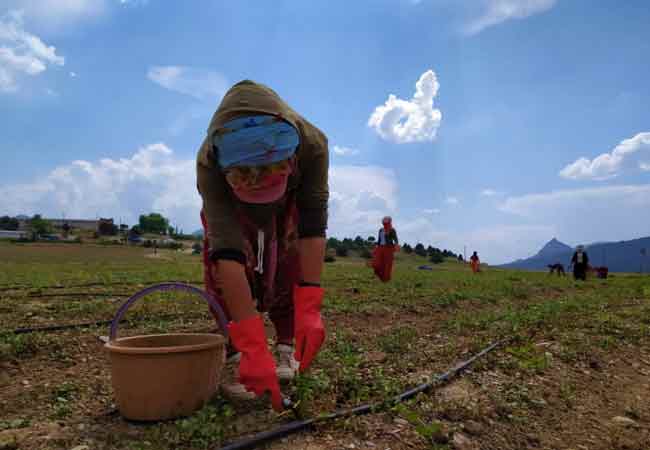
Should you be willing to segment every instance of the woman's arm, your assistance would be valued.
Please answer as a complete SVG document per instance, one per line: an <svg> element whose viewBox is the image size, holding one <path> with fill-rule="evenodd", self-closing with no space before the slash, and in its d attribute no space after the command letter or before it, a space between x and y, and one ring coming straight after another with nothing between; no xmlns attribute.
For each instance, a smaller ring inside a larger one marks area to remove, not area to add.
<svg viewBox="0 0 650 450"><path fill-rule="evenodd" d="M298 243L300 258L300 262L302 273L302 281L311 284L320 284L326 247L326 241L324 237L301 238Z"/></svg>
<svg viewBox="0 0 650 450"><path fill-rule="evenodd" d="M326 233L328 214L329 184L328 186L329 155L327 139L323 133L309 123L305 123L301 130L304 148L299 158L300 164L300 184L297 194L297 205L299 213L299 241L298 245L303 282L316 284L320 282L326 248Z"/></svg>
<svg viewBox="0 0 650 450"><path fill-rule="evenodd" d="M218 260L212 267L212 275L219 293L222 297L230 314L233 321L237 322L255 316L257 312L252 297L244 266L240 262L229 260Z"/></svg>
<svg viewBox="0 0 650 450"><path fill-rule="evenodd" d="M240 230L240 226L235 216L233 204L226 187L226 183L214 160L206 138L197 158L197 186L203 201L203 210L207 226L206 232L209 244L209 257L213 262L210 269L219 294L223 299L227 309L234 321L239 321L257 314L245 272L245 256L242 250L243 246L243 238Z"/></svg>

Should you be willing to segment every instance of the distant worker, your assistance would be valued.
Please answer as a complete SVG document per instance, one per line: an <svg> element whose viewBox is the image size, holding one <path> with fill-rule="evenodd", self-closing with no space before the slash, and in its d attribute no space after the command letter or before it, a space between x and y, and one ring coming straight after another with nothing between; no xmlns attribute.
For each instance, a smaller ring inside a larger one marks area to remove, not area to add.
<svg viewBox="0 0 650 450"><path fill-rule="evenodd" d="M547 266L549 269L549 275L551 275L556 272L558 276L565 276L565 272L564 267L561 263L556 263L554 264L548 264Z"/></svg>
<svg viewBox="0 0 650 450"><path fill-rule="evenodd" d="M579 279L585 281L589 260L587 253L584 251L584 247L582 245L578 245L572 257L570 265L573 265L573 274L575 279L578 280Z"/></svg>
<svg viewBox="0 0 650 450"><path fill-rule="evenodd" d="M373 255L373 261L372 265L375 273L382 282L387 282L391 279L394 256L394 252L399 251L397 232L392 225L392 218L387 216L382 219L383 227L378 231L377 245L374 250Z"/></svg>
<svg viewBox="0 0 650 450"><path fill-rule="evenodd" d="M470 263L473 273L478 273L480 270L480 260L476 251L475 250L470 258Z"/></svg>
<svg viewBox="0 0 650 450"><path fill-rule="evenodd" d="M227 316L229 336L225 375L221 390L231 400L252 400L270 391L273 408L283 409L279 383L293 380L297 370L306 371L324 342L325 334L321 313L324 291L320 284L325 252L325 232L327 227L328 183L328 145L326 135L296 112L270 88L247 80L236 84L226 93L213 117L197 158L197 182L202 201L201 217L204 229L204 279L207 291L218 300ZM277 365L268 343L262 311L266 312L275 329Z"/></svg>

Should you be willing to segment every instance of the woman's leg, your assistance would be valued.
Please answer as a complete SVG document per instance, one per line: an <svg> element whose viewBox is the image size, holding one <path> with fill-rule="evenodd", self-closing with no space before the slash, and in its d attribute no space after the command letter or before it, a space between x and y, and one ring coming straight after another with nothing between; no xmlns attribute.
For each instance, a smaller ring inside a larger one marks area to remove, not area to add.
<svg viewBox="0 0 650 450"><path fill-rule="evenodd" d="M294 314L293 289L301 280L301 275L298 248L298 212L294 201L290 198L284 211L275 218L275 228L269 231L267 249L269 250L265 256L265 293L264 307L267 311L276 331L276 339L278 344L293 345L294 335Z"/></svg>
<svg viewBox="0 0 650 450"><path fill-rule="evenodd" d="M386 246L386 252L384 258L384 268L383 279L382 281L386 282L390 281L392 275L392 271L394 259L394 252L392 247Z"/></svg>
<svg viewBox="0 0 650 450"><path fill-rule="evenodd" d="M383 281L384 277L384 264L385 255L383 246L378 246L376 253L376 259L374 262L374 271L376 275L379 279Z"/></svg>

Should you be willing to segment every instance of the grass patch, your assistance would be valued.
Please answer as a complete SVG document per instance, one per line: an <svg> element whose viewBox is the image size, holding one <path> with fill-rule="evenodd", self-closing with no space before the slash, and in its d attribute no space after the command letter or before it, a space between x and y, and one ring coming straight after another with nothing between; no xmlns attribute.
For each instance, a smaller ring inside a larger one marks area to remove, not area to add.
<svg viewBox="0 0 650 450"><path fill-rule="evenodd" d="M412 351L412 345L417 337L417 331L411 327L398 327L393 329L387 334L380 336L378 340L379 347L386 353L396 353Z"/></svg>

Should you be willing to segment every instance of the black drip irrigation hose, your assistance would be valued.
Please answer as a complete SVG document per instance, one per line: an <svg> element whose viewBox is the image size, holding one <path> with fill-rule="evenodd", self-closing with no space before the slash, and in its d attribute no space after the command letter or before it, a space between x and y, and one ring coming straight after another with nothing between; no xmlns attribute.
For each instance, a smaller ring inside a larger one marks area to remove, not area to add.
<svg viewBox="0 0 650 450"><path fill-rule="evenodd" d="M42 290L64 289L94 287L101 287L118 285L122 286L135 285L144 285L142 286L157 284L167 282L167 280L151 280L149 281L138 281L140 282L124 281L98 282L94 282L72 285L62 285L36 286L26 284L24 285L0 285L0 292L8 290L26 290L26 289L43 291ZM183 281L183 283L193 285L201 285L205 282L202 280L197 280L195 281Z"/></svg>
<svg viewBox="0 0 650 450"><path fill-rule="evenodd" d="M280 426L274 429L262 432L252 436L221 447L212 446L211 450L248 450L268 442L285 437L296 432L309 428L318 423L347 417L363 415L382 408L388 404L395 405L411 398L422 392L429 391L434 387L448 382L477 360L504 343L506 341L496 341L470 358L458 364L444 373L435 376L429 381L406 391L394 397L389 401L363 405L353 408L341 410L314 418L294 421Z"/></svg>
<svg viewBox="0 0 650 450"><path fill-rule="evenodd" d="M38 332L47 332L90 327L108 325L112 323L113 319L109 320L105 320L66 324L37 327L25 327L16 329L10 332L14 334L24 334ZM154 317L138 317L127 319L121 319L119 323L127 323L140 322L150 320L165 320L179 317L178 314L166 314ZM186 319L194 319L190 317L183 317ZM196 319L200 319L204 316L193 318Z"/></svg>
<svg viewBox="0 0 650 450"><path fill-rule="evenodd" d="M123 318L126 311L135 301L149 294L156 292L160 292L179 291L198 295L208 302L213 310L218 312L218 323L222 333L227 336L227 328L225 317L220 306L208 293L189 284L181 282L164 282L148 287L139 291L135 294L130 296L128 300L121 305L115 317L111 320L106 320L67 324L56 325L37 327L30 327L20 328L13 330L13 334L22 334L36 332L45 332L88 327L111 324L110 333L111 339L115 338L118 323L147 320L148 318L127 319ZM162 320L178 317L176 313L155 317L155 319ZM127 296L120 293L119 296Z"/></svg>
<svg viewBox="0 0 650 450"><path fill-rule="evenodd" d="M84 322L80 323L66 324L47 326L37 327L26 327L20 328L13 330L13 334L24 334L38 332L44 332L57 331L71 329L92 327L93 326L98 326L110 324L113 320L101 320L103 321Z"/></svg>

